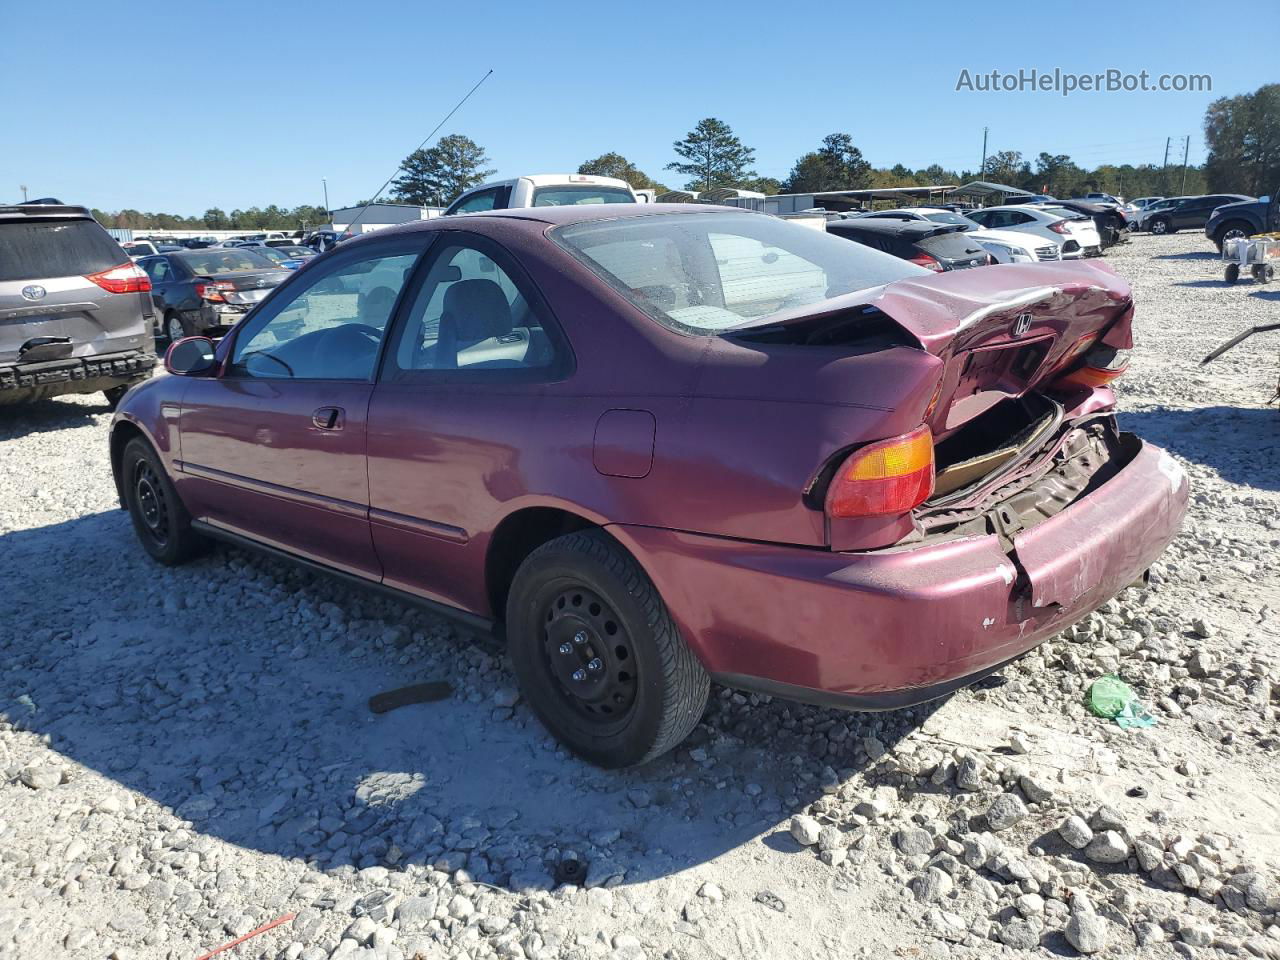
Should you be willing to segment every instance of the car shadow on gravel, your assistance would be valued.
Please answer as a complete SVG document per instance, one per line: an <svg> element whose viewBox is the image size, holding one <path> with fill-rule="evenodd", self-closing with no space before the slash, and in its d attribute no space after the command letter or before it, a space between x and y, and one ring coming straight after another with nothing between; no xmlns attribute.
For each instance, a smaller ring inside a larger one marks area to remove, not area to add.
<svg viewBox="0 0 1280 960"><path fill-rule="evenodd" d="M1220 255L1213 251L1193 251L1189 252L1156 255L1151 259L1158 260L1175 260L1179 261L1194 260L1220 260Z"/></svg>
<svg viewBox="0 0 1280 960"><path fill-rule="evenodd" d="M1272 491L1280 489L1280 414L1275 408L1212 406L1192 409L1157 408L1143 411L1120 413L1121 427L1187 459L1209 466L1230 482Z"/></svg>
<svg viewBox="0 0 1280 960"><path fill-rule="evenodd" d="M70 402L65 399L54 398L28 403L8 405L0 405L0 441L19 438L34 434L52 432L89 424L98 416L110 414L110 408L104 398L99 395L96 403Z"/></svg>
<svg viewBox="0 0 1280 960"><path fill-rule="evenodd" d="M759 699L715 688L704 721L678 750L639 769L605 772L560 751L524 706L503 696L514 682L504 663L421 611L255 555L223 549L179 569L158 568L137 547L124 512L111 511L0 537L0 575L11 589L0 605L0 718L49 738L52 750L190 821L199 833L272 856L309 861L330 870L425 863L468 870L476 879L513 889L549 886L556 860L573 850L594 885L614 876L629 884L684 871L771 833L916 729L937 707L859 715ZM367 698L383 690L440 678L454 685L454 698L373 715Z"/></svg>

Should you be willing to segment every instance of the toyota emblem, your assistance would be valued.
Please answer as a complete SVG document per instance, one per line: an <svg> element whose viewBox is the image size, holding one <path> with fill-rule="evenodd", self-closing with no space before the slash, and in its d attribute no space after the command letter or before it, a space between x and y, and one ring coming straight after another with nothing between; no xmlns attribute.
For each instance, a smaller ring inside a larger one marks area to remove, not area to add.
<svg viewBox="0 0 1280 960"><path fill-rule="evenodd" d="M21 294L23 298L31 301L37 301L43 299L46 295L47 291L43 286L36 284L31 284L21 288Z"/></svg>
<svg viewBox="0 0 1280 960"><path fill-rule="evenodd" d="M1011 333L1014 338L1018 338L1023 336L1029 331L1033 316L1029 313L1022 313L1017 316L1011 328Z"/></svg>

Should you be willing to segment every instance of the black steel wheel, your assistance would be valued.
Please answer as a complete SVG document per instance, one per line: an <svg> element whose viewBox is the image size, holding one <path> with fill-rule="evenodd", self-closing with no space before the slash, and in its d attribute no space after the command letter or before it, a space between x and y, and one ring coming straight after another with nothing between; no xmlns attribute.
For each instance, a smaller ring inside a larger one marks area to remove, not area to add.
<svg viewBox="0 0 1280 960"><path fill-rule="evenodd" d="M152 558L165 565L180 564L203 550L208 542L191 529L191 518L158 457L147 441L139 436L127 442L122 454L119 469L122 491L135 531L142 546Z"/></svg>
<svg viewBox="0 0 1280 960"><path fill-rule="evenodd" d="M637 676L632 642L618 615L608 603L591 590L574 583L566 583L562 589L544 593L543 650L550 681L557 685L566 703L586 720L608 730L626 722L636 702Z"/></svg>
<svg viewBox="0 0 1280 960"><path fill-rule="evenodd" d="M591 530L568 534L542 545L525 559L514 576L505 606L509 653L525 697L544 725L573 752L603 767L622 767L651 760L680 743L701 717L709 691L709 677L680 635L655 587L630 554L604 532Z"/></svg>

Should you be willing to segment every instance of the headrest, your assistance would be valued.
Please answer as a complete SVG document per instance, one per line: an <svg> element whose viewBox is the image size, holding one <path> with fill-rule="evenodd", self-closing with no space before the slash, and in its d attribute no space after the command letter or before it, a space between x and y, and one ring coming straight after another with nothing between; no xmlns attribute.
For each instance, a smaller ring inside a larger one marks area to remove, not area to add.
<svg viewBox="0 0 1280 960"><path fill-rule="evenodd" d="M458 341L474 341L510 334L513 328L510 306L501 288L496 282L486 279L470 279L451 284L445 294L442 315L442 319L447 318L454 326L454 335Z"/></svg>

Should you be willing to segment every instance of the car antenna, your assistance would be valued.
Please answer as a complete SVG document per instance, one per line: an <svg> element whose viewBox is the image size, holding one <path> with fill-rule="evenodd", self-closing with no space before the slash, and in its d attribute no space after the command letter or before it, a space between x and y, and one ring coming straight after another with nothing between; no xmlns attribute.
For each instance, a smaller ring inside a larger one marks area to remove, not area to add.
<svg viewBox="0 0 1280 960"><path fill-rule="evenodd" d="M413 152L422 149L435 135L444 124L457 112L488 78L494 72L491 67L429 133ZM391 183L403 168L402 161L374 195L365 204L348 226L359 224L362 216Z"/></svg>

